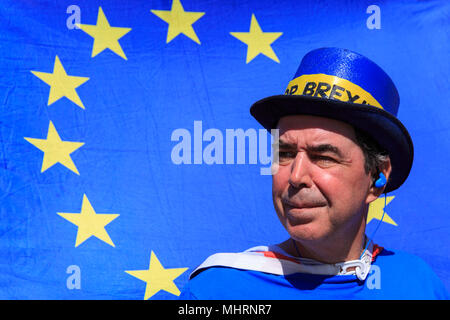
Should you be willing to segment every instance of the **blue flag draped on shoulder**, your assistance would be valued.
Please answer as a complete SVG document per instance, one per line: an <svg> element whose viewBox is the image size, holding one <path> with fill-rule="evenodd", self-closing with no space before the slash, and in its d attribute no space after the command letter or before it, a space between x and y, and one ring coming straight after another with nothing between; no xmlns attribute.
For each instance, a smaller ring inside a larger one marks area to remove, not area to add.
<svg viewBox="0 0 450 320"><path fill-rule="evenodd" d="M335 46L357 51L377 62L389 73L399 89L401 104L399 117L409 130L415 145L415 161L408 182L388 196L382 225L376 236L376 242L386 248L400 249L420 256L429 264L450 290L447 203L449 167L447 163L450 135L447 129L450 118L444 93L450 90L448 53L449 3L437 0L432 7L428 3L404 1L371 5L355 2L328 1L326 6L316 1L240 1L238 5L229 2L180 0L154 1L20 1L6 0L0 8L0 71L1 114L0 119L0 299L177 299L190 274L208 256L217 252L238 252L254 246L281 242L288 237L273 211L270 187L271 136L248 114L251 104L262 97L282 93L304 54L315 48ZM384 199L378 199L369 208L367 229L370 234L383 215Z"/></svg>

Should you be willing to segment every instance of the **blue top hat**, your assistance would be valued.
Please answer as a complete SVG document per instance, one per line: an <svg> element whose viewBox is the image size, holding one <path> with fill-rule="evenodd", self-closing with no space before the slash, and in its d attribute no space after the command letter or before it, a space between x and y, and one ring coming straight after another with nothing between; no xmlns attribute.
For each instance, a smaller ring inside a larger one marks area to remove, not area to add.
<svg viewBox="0 0 450 320"><path fill-rule="evenodd" d="M411 138L406 128L397 118L399 103L399 97L396 87L388 75L376 64L364 56L346 49L334 48L320 48L307 53L304 57L294 77L290 82L284 94L267 97L254 103L250 108L250 112L260 124L268 130L276 128L279 119L284 116L299 114L321 116L346 122L371 136L375 141L389 153L392 166L392 171L385 189L386 193L397 189L407 178L412 166L414 150Z"/></svg>

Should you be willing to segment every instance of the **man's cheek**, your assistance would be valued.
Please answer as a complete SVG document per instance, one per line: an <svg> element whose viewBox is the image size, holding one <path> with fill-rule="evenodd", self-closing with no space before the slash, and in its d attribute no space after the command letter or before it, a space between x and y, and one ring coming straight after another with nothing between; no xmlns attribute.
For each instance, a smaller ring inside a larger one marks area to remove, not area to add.
<svg viewBox="0 0 450 320"><path fill-rule="evenodd" d="M313 177L313 180L315 185L327 199L331 199L332 198L342 190L343 186L343 182L341 178L335 176L335 175L325 173L321 173L323 174Z"/></svg>
<svg viewBox="0 0 450 320"><path fill-rule="evenodd" d="M288 186L289 182L289 174L286 174L285 170L278 170L280 171L276 174L272 176L272 191L274 195L277 194L281 194L284 189Z"/></svg>

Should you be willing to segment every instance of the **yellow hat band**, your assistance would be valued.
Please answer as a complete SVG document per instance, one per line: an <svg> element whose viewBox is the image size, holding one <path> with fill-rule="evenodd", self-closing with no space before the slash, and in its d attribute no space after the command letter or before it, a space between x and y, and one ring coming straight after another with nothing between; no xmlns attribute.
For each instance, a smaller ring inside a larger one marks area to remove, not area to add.
<svg viewBox="0 0 450 320"><path fill-rule="evenodd" d="M303 75L290 81L284 95L297 95L310 96L327 99L332 99L347 102L365 104L384 109L373 96L359 86L345 79L334 76L323 74L310 74L306 75Z"/></svg>

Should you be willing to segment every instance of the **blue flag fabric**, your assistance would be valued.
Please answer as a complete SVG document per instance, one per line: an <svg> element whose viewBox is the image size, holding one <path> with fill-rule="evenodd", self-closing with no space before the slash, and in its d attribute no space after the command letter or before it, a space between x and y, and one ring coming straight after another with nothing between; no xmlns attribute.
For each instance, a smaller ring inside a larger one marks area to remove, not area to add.
<svg viewBox="0 0 450 320"><path fill-rule="evenodd" d="M0 152L0 299L176 299L187 282L189 273L208 256L217 252L238 252L257 245L278 243L289 237L277 219L271 200L271 177L263 171L269 167L270 137L249 114L249 107L256 100L274 94L282 94L306 52L321 47L342 47L361 53L377 63L391 76L400 93L399 118L409 130L415 145L415 158L410 177L402 187L388 196L385 216L375 239L379 245L416 254L426 261L450 290L448 191L450 136L448 128L450 113L445 92L450 91L449 70L450 4L446 1L382 1L374 5L369 1L251 1L228 2L180 0L154 1L20 1L6 0L0 8L1 31L0 40L1 147ZM375 229L383 211L384 199L379 199L369 208L368 235Z"/></svg>

